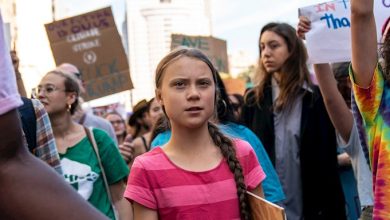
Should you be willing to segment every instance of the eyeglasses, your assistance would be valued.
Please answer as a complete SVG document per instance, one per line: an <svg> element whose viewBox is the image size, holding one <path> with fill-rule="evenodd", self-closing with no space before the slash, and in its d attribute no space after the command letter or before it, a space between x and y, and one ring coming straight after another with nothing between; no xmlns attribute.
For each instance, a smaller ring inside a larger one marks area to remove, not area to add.
<svg viewBox="0 0 390 220"><path fill-rule="evenodd" d="M40 94L42 92L47 95L48 95L56 91L60 91L67 92L65 91L67 90L58 88L54 85L47 85L43 86L38 86L38 88L36 90L37 94Z"/></svg>
<svg viewBox="0 0 390 220"><path fill-rule="evenodd" d="M114 125L115 124L120 124L125 123L121 120L113 120L109 122Z"/></svg>

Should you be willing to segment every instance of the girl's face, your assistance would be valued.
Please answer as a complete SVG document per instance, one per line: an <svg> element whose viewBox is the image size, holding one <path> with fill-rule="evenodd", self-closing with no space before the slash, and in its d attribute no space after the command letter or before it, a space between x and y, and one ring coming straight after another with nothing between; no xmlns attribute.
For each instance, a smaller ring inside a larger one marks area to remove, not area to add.
<svg viewBox="0 0 390 220"><path fill-rule="evenodd" d="M124 122L121 117L116 114L108 114L106 117L106 118L112 125L114 129L116 135L118 136L123 135L126 130L126 127Z"/></svg>
<svg viewBox="0 0 390 220"><path fill-rule="evenodd" d="M261 60L265 70L269 73L277 72L281 69L285 62L289 57L289 53L287 44L284 39L273 31L265 31L262 35L260 40L261 56Z"/></svg>
<svg viewBox="0 0 390 220"><path fill-rule="evenodd" d="M157 121L162 115L163 113L162 108L159 102L155 99L154 99L150 106L148 114L149 120L152 128L154 126Z"/></svg>
<svg viewBox="0 0 390 220"><path fill-rule="evenodd" d="M70 93L66 92L64 83L65 79L64 77L55 74L49 73L43 77L38 87L38 98L44 106L46 111L49 115L55 113L64 112L68 110L68 105L72 104L75 100L76 96L74 93Z"/></svg>
<svg viewBox="0 0 390 220"><path fill-rule="evenodd" d="M182 57L167 66L164 73L161 84L161 88L156 88L156 98L165 108L166 113L172 125L178 125L189 128L198 128L205 124L214 113L215 95L215 85L211 71L207 64L195 58Z"/></svg>

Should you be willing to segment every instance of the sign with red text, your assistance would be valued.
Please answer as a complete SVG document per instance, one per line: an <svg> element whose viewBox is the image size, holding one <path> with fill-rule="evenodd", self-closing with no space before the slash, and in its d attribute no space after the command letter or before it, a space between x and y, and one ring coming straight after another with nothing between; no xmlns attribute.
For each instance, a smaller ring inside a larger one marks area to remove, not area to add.
<svg viewBox="0 0 390 220"><path fill-rule="evenodd" d="M86 91L84 98L87 101L91 100L133 88L132 82L130 76L128 61L118 32L116 27L111 8L107 7L99 10L57 21L45 25L46 30L50 43L56 65L63 63L71 63L78 67L85 83Z"/></svg>
<svg viewBox="0 0 390 220"><path fill-rule="evenodd" d="M343 62L351 60L350 6L350 0L336 0L328 2L305 7L299 9L299 15L308 17L311 22L311 30L306 35L306 44L308 51L310 63L316 63ZM387 19L390 15L390 0L374 0L374 11L376 22L378 44L381 40L381 33L382 27Z"/></svg>
<svg viewBox="0 0 390 220"><path fill-rule="evenodd" d="M227 73L229 72L228 65L227 46L226 41L212 37L198 36L192 36L176 34L172 34L171 50L179 46L186 46L192 48L196 48L200 50L207 55L212 62L214 66L219 72L223 72Z"/></svg>

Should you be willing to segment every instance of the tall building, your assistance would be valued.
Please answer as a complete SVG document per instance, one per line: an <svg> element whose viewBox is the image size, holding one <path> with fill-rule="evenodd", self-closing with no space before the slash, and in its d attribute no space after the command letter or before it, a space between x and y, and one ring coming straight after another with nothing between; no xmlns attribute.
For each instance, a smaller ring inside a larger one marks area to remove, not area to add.
<svg viewBox="0 0 390 220"><path fill-rule="evenodd" d="M252 65L256 65L257 60L252 58L248 52L241 50L238 51L229 55L229 66L230 72L229 72L232 77L235 78L241 73L247 70Z"/></svg>
<svg viewBox="0 0 390 220"><path fill-rule="evenodd" d="M15 0L0 0L0 11L3 19L4 25L5 35L7 46L11 49L13 49L17 39L17 33L16 12L16 4Z"/></svg>
<svg viewBox="0 0 390 220"><path fill-rule="evenodd" d="M134 103L143 98L150 98L154 96L154 75L156 67L161 58L170 51L171 39L171 34L176 33L190 35L203 35L208 36L212 35L210 0L138 0L127 0L128 27L129 61L132 79L134 86L133 93Z"/></svg>
<svg viewBox="0 0 390 220"><path fill-rule="evenodd" d="M22 74L22 78L28 95L30 94L32 88L36 87L42 77L46 72L54 67L54 63L44 27L45 23L51 22L52 18L52 10L51 6L52 0L39 0L39 4L35 1L13 0L0 0L0 6L4 21L8 23L8 27L10 39L10 49L14 49L16 50L20 60L19 68Z"/></svg>

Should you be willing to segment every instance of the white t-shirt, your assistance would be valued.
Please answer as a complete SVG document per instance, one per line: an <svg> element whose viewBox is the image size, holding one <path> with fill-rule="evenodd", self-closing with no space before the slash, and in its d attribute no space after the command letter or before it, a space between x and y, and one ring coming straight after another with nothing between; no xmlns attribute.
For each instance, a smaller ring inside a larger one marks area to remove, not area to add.
<svg viewBox="0 0 390 220"><path fill-rule="evenodd" d="M354 121L348 143L344 143L343 139L338 136L339 147L343 149L350 156L351 162L355 176L357 180L357 187L361 206L373 205L373 194L372 175L365 158L362 149L358 134L357 126Z"/></svg>
<svg viewBox="0 0 390 220"><path fill-rule="evenodd" d="M10 52L6 44L4 33L4 26L3 19L0 13L0 116L22 105L21 99L17 89L16 79L10 56Z"/></svg>

